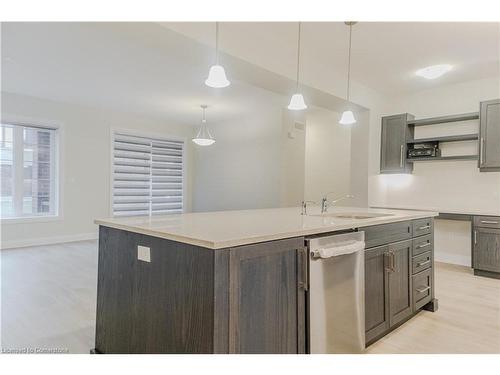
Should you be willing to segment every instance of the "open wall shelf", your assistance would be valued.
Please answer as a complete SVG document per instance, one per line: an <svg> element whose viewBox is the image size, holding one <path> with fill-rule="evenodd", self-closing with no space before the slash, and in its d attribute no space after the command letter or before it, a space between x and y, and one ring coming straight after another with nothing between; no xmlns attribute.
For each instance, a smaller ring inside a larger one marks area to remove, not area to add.
<svg viewBox="0 0 500 375"><path fill-rule="evenodd" d="M407 141L407 144L412 144L428 142L450 142L465 141L478 140L478 135L476 132L475 134L471 134L457 135L450 136L432 137L428 138L412 139Z"/></svg>
<svg viewBox="0 0 500 375"><path fill-rule="evenodd" d="M458 122L471 120L475 120L479 119L479 112L473 112L471 113L443 116L431 118L415 120L408 120L406 125L415 126L420 126L433 125L454 122Z"/></svg>
<svg viewBox="0 0 500 375"><path fill-rule="evenodd" d="M411 163L425 161L438 161L469 160L478 160L478 155L457 155L456 156L452 156L430 157L408 158L406 160Z"/></svg>

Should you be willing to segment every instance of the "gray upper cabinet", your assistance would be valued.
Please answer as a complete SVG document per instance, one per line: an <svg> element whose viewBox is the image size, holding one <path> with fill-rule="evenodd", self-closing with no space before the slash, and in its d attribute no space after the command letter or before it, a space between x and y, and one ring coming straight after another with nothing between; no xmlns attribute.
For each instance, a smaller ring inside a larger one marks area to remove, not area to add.
<svg viewBox="0 0 500 375"><path fill-rule="evenodd" d="M480 103L480 112L479 157L479 167L481 171L500 171L500 99L485 101Z"/></svg>
<svg viewBox="0 0 500 375"><path fill-rule="evenodd" d="M381 148L380 171L382 173L411 173L413 168L411 163L407 163L406 159L407 151L407 146L406 142L414 136L410 133L413 129L407 126L407 122L414 119L414 116L406 113L390 116L382 117L381 132Z"/></svg>
<svg viewBox="0 0 500 375"><path fill-rule="evenodd" d="M260 244L244 246L235 248L230 251L229 334L229 352L245 354L296 354L305 352L305 291L307 255L305 251L303 238L267 242Z"/></svg>

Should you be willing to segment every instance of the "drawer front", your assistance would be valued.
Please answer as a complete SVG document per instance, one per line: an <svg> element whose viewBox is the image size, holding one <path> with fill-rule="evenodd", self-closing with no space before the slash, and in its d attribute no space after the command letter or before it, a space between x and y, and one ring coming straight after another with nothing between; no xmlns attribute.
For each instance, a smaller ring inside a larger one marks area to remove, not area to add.
<svg viewBox="0 0 500 375"><path fill-rule="evenodd" d="M433 219L431 218L426 218L424 219L413 220L412 222L413 230L413 237L416 237L424 235L431 234L433 229Z"/></svg>
<svg viewBox="0 0 500 375"><path fill-rule="evenodd" d="M410 239L412 236L412 228L411 221L400 222L364 227L359 230L365 231L365 238L366 248L369 248L403 240Z"/></svg>
<svg viewBox="0 0 500 375"><path fill-rule="evenodd" d="M433 236L431 235L425 235L427 236L423 236L413 239L413 256L415 256L423 253L428 251L432 251L433 249Z"/></svg>
<svg viewBox="0 0 500 375"><path fill-rule="evenodd" d="M431 301L432 297L432 269L429 268L413 276L413 310L416 311L423 307L426 304Z"/></svg>
<svg viewBox="0 0 500 375"><path fill-rule="evenodd" d="M416 256L412 258L412 274L416 274L426 269L431 267L432 261L432 256L430 251Z"/></svg>
<svg viewBox="0 0 500 375"><path fill-rule="evenodd" d="M492 216L474 216L474 226L479 227L500 229L500 217Z"/></svg>

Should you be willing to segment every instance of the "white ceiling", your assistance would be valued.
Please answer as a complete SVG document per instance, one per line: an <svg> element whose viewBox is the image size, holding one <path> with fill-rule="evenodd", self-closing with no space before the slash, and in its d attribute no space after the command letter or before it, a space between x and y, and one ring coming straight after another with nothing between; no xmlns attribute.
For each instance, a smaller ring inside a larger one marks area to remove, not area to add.
<svg viewBox="0 0 500 375"><path fill-rule="evenodd" d="M432 87L500 75L500 23L406 22L362 22L353 26L352 45L352 79L381 93L396 95L413 92ZM297 23L282 22L239 23L221 23L219 27L220 48L229 54L289 77L295 77L297 33ZM306 84L320 79L341 80L345 87L345 75L347 67L348 27L342 22L307 22L302 24L301 73ZM162 25L207 44L214 45L214 23L163 23ZM431 65L450 63L455 67L450 73L437 80L425 80L414 75L417 69Z"/></svg>
<svg viewBox="0 0 500 375"><path fill-rule="evenodd" d="M225 53L221 56L233 83L229 88L218 90L203 85L209 66L213 61L213 23L42 23L2 23L2 90L51 99L108 107L156 116L172 118L183 123L197 123L200 115L199 105L205 103L212 107L208 112L209 118L216 120L251 112L270 97L284 106L293 87L296 59L296 23L223 23L220 27L220 46ZM396 95L413 92L429 87L491 76L499 76L499 23L359 23L353 29L353 58L352 75L354 80L379 92ZM348 28L342 23L304 23L303 28L301 75L306 83L322 91L305 88L313 101L322 106L339 108L343 105L341 100L325 92L344 97ZM456 66L452 72L434 81L426 81L412 74L417 68L437 63L449 63Z"/></svg>

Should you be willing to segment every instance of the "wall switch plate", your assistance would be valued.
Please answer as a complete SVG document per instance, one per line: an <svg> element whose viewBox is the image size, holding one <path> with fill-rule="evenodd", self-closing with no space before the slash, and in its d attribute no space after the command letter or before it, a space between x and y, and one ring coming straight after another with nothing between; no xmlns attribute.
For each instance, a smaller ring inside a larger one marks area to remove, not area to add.
<svg viewBox="0 0 500 375"><path fill-rule="evenodd" d="M141 246L139 245L137 248L137 256L138 260L139 260L147 262L151 262L150 253L150 249L149 247Z"/></svg>

